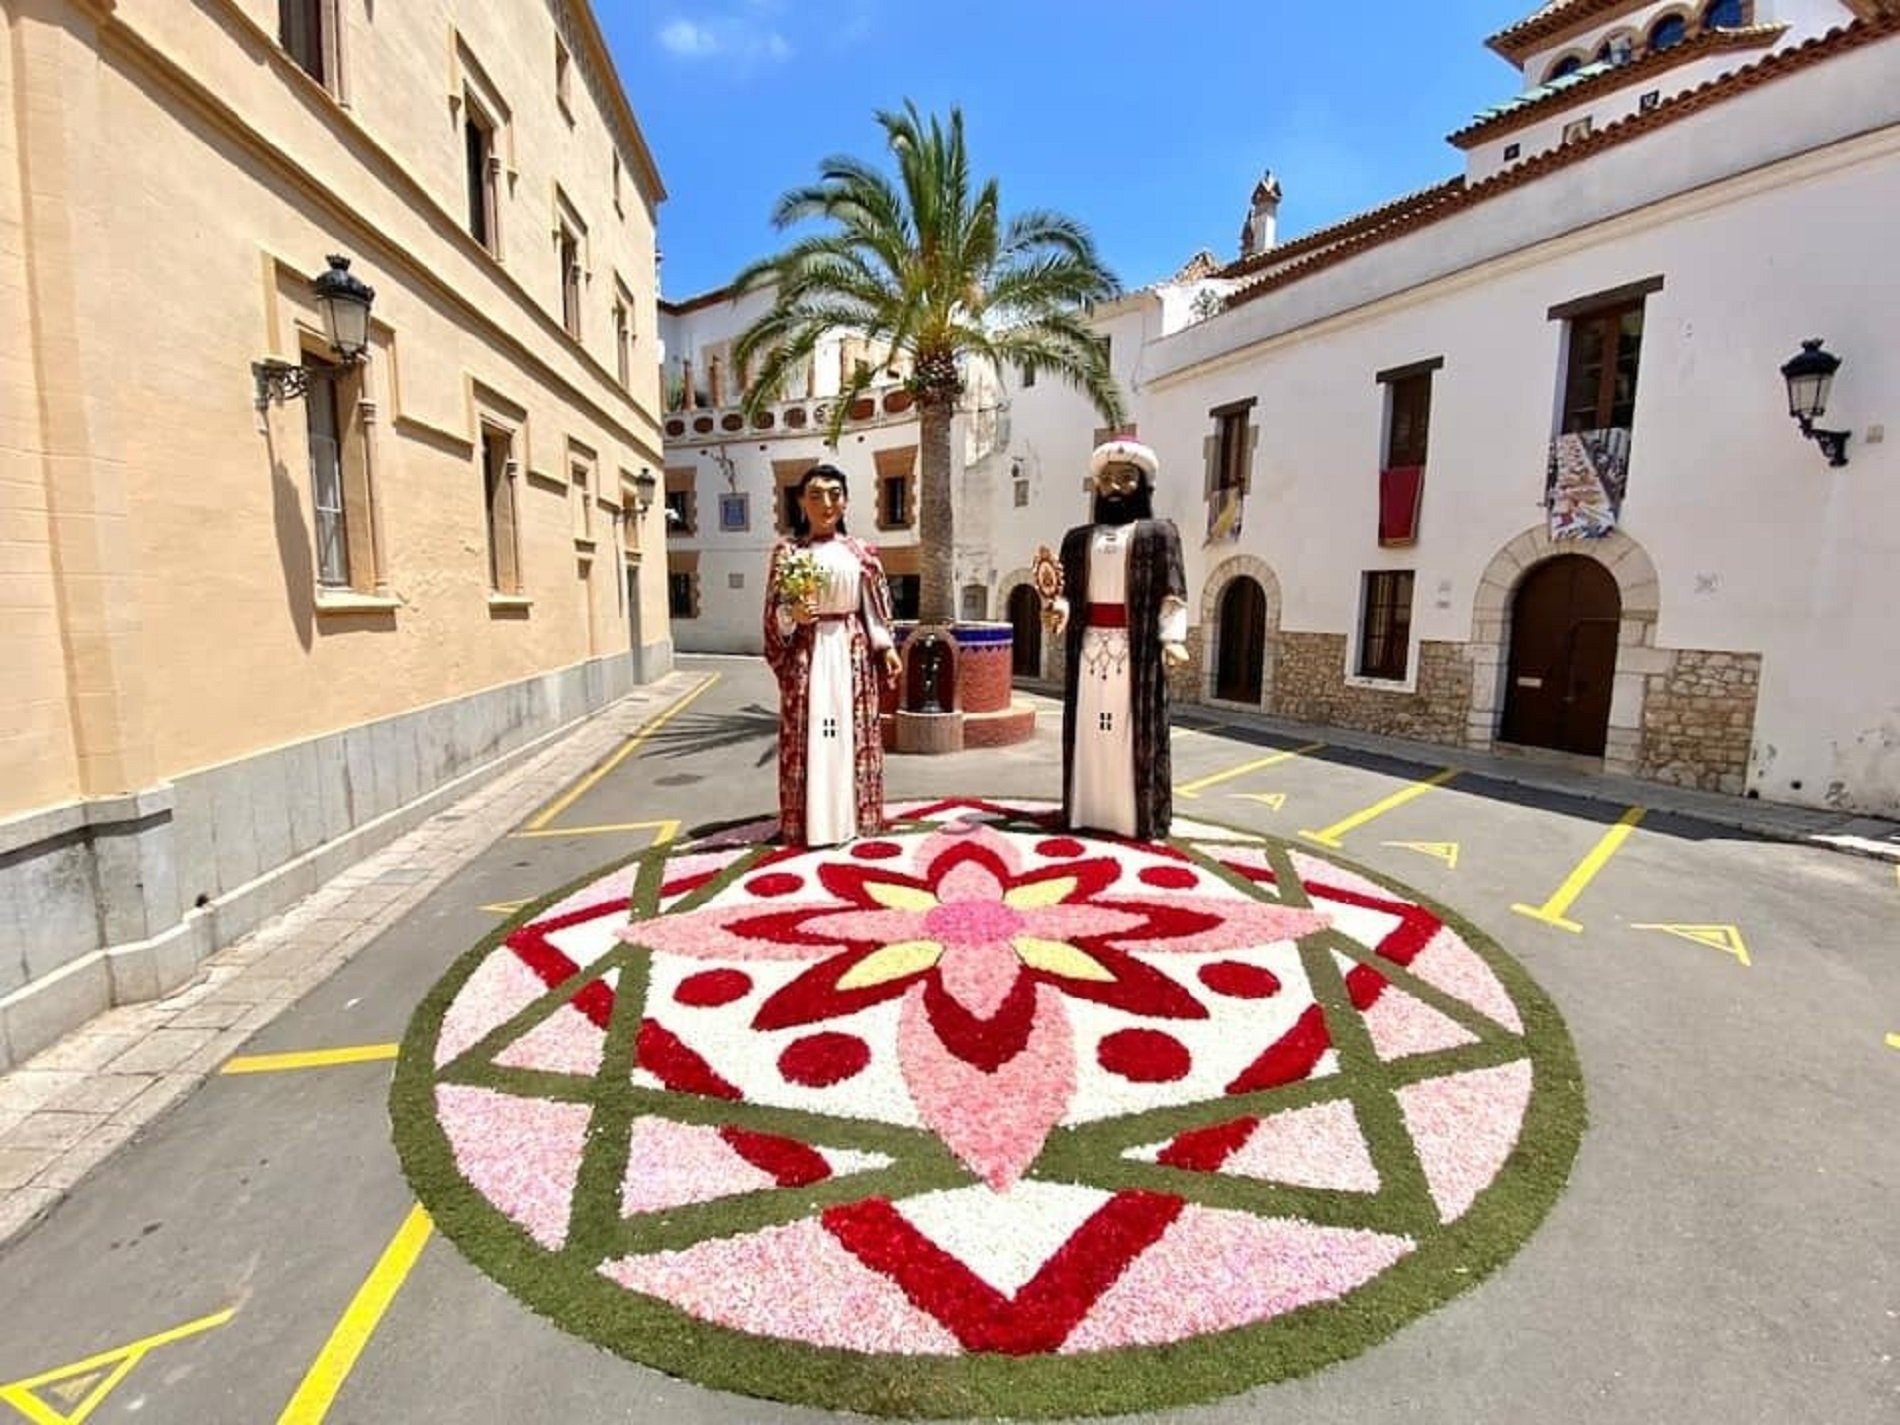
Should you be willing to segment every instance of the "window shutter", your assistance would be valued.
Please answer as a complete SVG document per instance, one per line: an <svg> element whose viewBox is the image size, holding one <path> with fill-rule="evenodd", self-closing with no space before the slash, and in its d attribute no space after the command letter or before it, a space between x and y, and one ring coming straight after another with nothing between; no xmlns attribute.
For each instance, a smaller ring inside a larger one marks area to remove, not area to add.
<svg viewBox="0 0 1900 1425"><path fill-rule="evenodd" d="M1212 500L1219 488L1220 479L1221 443L1218 422L1215 433L1205 438L1203 443L1204 463L1204 498Z"/></svg>
<svg viewBox="0 0 1900 1425"><path fill-rule="evenodd" d="M1248 494L1251 487L1251 478L1256 458L1260 428L1258 424L1250 422L1244 426L1245 456L1240 470L1239 489L1242 495Z"/></svg>
<svg viewBox="0 0 1900 1425"><path fill-rule="evenodd" d="M505 464L501 477L495 484L495 505L493 516L496 544L496 561L498 592L513 594L520 591L516 541L514 491L514 481Z"/></svg>

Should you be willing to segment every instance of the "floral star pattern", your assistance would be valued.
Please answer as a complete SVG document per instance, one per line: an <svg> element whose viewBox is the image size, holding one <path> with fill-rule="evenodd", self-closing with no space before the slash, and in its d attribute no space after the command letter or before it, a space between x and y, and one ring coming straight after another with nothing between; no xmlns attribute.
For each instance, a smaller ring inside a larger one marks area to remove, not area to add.
<svg viewBox="0 0 1900 1425"><path fill-rule="evenodd" d="M1207 1340L1234 1344L1229 1389L1275 1375L1273 1344L1315 1330L1308 1306L1398 1291L1394 1266L1441 1285L1431 1302L1469 1286L1460 1235L1482 1228L1521 1238L1554 1195L1582 1122L1573 1058L1560 1021L1531 981L1483 938L1406 892L1263 836L1187 821L1162 845L1070 835L1043 804L957 798L894 808L888 835L816 851L775 846L765 821L653 853L537 910L462 961L416 1014L391 1096L399 1146L419 1193L451 1237L520 1294L594 1339L688 1377L838 1408L883 1408L836 1373L799 1370L801 1349L901 1358L962 1414L977 1378L999 1414L1024 1405L973 1363L1005 1357L1046 1384L1032 1414L1094 1400L1091 1373L1141 1356L1146 1385L1180 1376L1180 1400L1205 1396L1209 1375L1141 1354ZM1404 1318L1369 1310L1373 1335L1338 1334L1319 1356L1357 1350Z"/></svg>

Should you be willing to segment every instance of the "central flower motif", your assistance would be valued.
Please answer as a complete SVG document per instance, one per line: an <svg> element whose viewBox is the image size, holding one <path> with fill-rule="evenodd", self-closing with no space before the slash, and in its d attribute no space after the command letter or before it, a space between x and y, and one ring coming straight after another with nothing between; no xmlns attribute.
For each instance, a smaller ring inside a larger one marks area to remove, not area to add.
<svg viewBox="0 0 1900 1425"><path fill-rule="evenodd" d="M963 825L932 833L918 849L918 872L822 860L815 875L827 899L804 898L778 909L747 901L634 924L622 936L661 952L714 961L810 960L810 966L764 1000L752 1020L755 1031L782 1030L845 1017L901 997L897 1049L902 1078L923 1122L995 1190L1006 1190L1033 1162L1076 1091L1076 1050L1067 1001L1083 998L1147 1019L1204 1020L1208 1013L1195 994L1139 957L1230 950L1298 937L1329 923L1322 913L1202 890L1200 877L1174 853L1157 850L1149 884L1121 886L1125 866L1112 854L1087 855L1082 843L1057 837L1037 849L1048 863L1029 869L1016 842L988 827Z"/></svg>

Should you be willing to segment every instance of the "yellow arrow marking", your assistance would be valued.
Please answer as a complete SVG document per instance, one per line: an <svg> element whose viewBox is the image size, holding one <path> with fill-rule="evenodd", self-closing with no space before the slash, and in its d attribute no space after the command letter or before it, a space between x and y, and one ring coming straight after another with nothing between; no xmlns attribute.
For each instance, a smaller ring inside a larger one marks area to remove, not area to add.
<svg viewBox="0 0 1900 1425"><path fill-rule="evenodd" d="M1608 830L1545 903L1535 907L1520 903L1512 906L1514 911L1573 933L1582 933L1581 925L1564 917L1564 913L1594 878L1643 818L1645 808L1633 806L1626 810L1616 825Z"/></svg>
<svg viewBox="0 0 1900 1425"><path fill-rule="evenodd" d="M34 1425L81 1425L133 1368L153 1349L221 1326L231 1319L237 1308L230 1308L131 1343L43 1373L0 1386L0 1401L12 1406ZM67 1409L56 1409L34 1393L49 1390Z"/></svg>
<svg viewBox="0 0 1900 1425"><path fill-rule="evenodd" d="M1325 747L1325 743L1315 742L1294 749L1284 750L1228 770L1175 786L1173 790L1176 796L1192 799L1208 787L1321 750Z"/></svg>
<svg viewBox="0 0 1900 1425"><path fill-rule="evenodd" d="M1457 774L1457 769L1446 768L1318 832L1302 830L1298 833L1302 838L1338 850L1343 835L1453 779Z"/></svg>
<svg viewBox="0 0 1900 1425"><path fill-rule="evenodd" d="M234 1057L221 1066L220 1073L228 1075L273 1072L358 1063L390 1060L397 1057L399 1046L393 1043L344 1047L335 1049Z"/></svg>
<svg viewBox="0 0 1900 1425"><path fill-rule="evenodd" d="M1731 925L1707 925L1643 923L1631 925L1633 929L1661 931L1721 951L1735 958L1745 967L1750 967L1752 963L1738 927Z"/></svg>
<svg viewBox="0 0 1900 1425"><path fill-rule="evenodd" d="M1396 841L1389 841L1381 844L1387 847L1412 850L1444 861L1450 869L1456 869L1460 847L1459 843Z"/></svg>
<svg viewBox="0 0 1900 1425"><path fill-rule="evenodd" d="M600 765L534 817L525 828L526 833L541 831L576 802L630 756L655 732L714 684L721 675L714 672L643 727Z"/></svg>
<svg viewBox="0 0 1900 1425"><path fill-rule="evenodd" d="M517 913L531 902L527 899L493 903L480 906L479 909L487 912L504 915L512 915Z"/></svg>
<svg viewBox="0 0 1900 1425"><path fill-rule="evenodd" d="M1286 800L1286 793L1232 793L1231 796L1257 801L1276 811L1282 810Z"/></svg>
<svg viewBox="0 0 1900 1425"><path fill-rule="evenodd" d="M278 1421L278 1425L320 1425L354 1365L432 1233L434 1224L425 1209L418 1204L412 1209L348 1307Z"/></svg>

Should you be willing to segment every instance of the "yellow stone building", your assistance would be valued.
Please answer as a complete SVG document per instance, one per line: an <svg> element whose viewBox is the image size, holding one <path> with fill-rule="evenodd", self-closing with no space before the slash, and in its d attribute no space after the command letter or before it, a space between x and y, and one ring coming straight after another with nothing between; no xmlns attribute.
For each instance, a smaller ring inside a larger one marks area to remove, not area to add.
<svg viewBox="0 0 1900 1425"><path fill-rule="evenodd" d="M0 0L0 669L0 1069L112 1003L153 997L185 981L204 957L537 744L672 666L658 473L662 468L655 298L655 218L665 191L586 0L438 0L428 5L331 0ZM337 349L312 291L335 253L373 294L363 357Z"/></svg>

